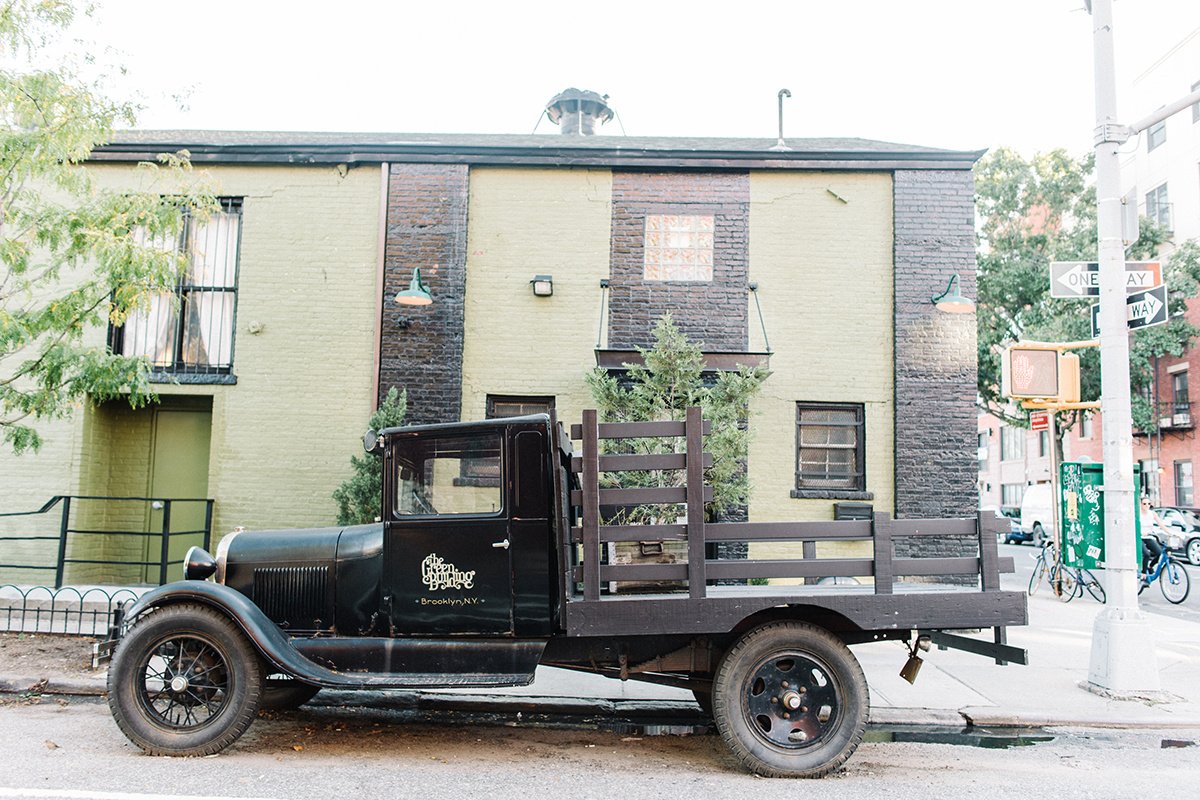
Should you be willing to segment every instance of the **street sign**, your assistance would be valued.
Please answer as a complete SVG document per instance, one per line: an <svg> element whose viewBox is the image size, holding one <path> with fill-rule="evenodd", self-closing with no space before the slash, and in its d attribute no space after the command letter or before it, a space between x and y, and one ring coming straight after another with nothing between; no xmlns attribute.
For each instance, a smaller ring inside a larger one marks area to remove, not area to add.
<svg viewBox="0 0 1200 800"><path fill-rule="evenodd" d="M1058 298L1099 297L1099 262L1052 262L1050 266L1051 270L1051 296ZM1149 289L1163 284L1161 266L1160 262L1126 262L1126 292L1131 293Z"/></svg>
<svg viewBox="0 0 1200 800"><path fill-rule="evenodd" d="M1049 411L1034 411L1029 415L1031 430L1035 432L1044 431L1048 431L1049 427Z"/></svg>
<svg viewBox="0 0 1200 800"><path fill-rule="evenodd" d="M1149 290L1129 294L1126 301L1128 329L1132 330L1162 324L1167 321L1167 291L1165 286L1159 286ZM1092 338L1099 338L1099 303L1091 305Z"/></svg>

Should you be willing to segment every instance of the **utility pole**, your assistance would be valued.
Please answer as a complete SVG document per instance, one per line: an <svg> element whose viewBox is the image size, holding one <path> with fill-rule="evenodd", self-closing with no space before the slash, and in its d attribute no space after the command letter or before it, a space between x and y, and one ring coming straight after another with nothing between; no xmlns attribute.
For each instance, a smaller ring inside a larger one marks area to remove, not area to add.
<svg viewBox="0 0 1200 800"><path fill-rule="evenodd" d="M1133 477L1132 429L1128 338L1118 148L1130 135L1117 121L1111 0L1091 0L1094 46L1096 122L1095 139L1096 189L1099 245L1101 397L1104 487L1105 568L1108 574L1108 602L1094 622L1088 682L1110 692L1159 691L1160 685L1152 632L1137 603L1137 569L1140 558L1134 532L1137 507Z"/></svg>

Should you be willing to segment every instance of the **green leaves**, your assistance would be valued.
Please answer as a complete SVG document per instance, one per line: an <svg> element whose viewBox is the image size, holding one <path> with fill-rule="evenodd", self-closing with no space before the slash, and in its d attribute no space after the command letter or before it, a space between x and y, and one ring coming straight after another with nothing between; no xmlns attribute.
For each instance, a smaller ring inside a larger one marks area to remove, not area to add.
<svg viewBox="0 0 1200 800"><path fill-rule="evenodd" d="M663 315L654 326L654 347L640 350L645 365L628 365L626 380L619 380L599 367L585 376L603 422L683 420L688 406L700 406L705 419L711 421L712 433L705 439L705 449L713 454L713 467L706 472L706 480L715 490L711 508L719 513L745 504L750 490L744 468L748 450L748 431L744 424L749 416L749 404L769 374L765 367L743 368L737 372L723 372L706 381L702 348L688 340L668 314ZM683 471L605 473L609 485L628 487L683 486ZM654 454L684 451L683 439L640 439L604 440L605 452ZM644 506L622 512L624 522L673 522L676 515L668 506Z"/></svg>
<svg viewBox="0 0 1200 800"><path fill-rule="evenodd" d="M134 309L148 306L150 298L175 286L187 262L179 237L184 213L204 218L217 207L212 191L192 173L185 154L164 157L159 164L146 164L128 174L128 191L98 188L83 165L95 147L109 139L115 126L134 123L133 106L112 100L65 65L46 66L39 49L58 36L76 15L76 6L64 0L13 0L0 6L0 137L0 440L19 453L39 447L38 422L65 417L86 401L124 396L134 408L154 399L148 362L110 353L101 345L106 324L121 324Z"/></svg>
<svg viewBox="0 0 1200 800"><path fill-rule="evenodd" d="M338 507L337 525L347 525L375 522L381 511L383 459L376 455L351 456L352 475L332 495ZM407 404L406 393L391 387L377 410L370 418L367 426L377 431L402 425L406 416Z"/></svg>

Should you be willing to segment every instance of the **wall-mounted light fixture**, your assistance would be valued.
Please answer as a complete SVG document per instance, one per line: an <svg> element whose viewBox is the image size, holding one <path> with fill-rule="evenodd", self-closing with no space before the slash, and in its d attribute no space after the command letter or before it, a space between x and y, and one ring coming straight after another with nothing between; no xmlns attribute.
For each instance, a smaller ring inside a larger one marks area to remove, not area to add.
<svg viewBox="0 0 1200 800"><path fill-rule="evenodd" d="M534 295L540 297L547 297L553 295L553 280L551 275L535 275L530 284Z"/></svg>
<svg viewBox="0 0 1200 800"><path fill-rule="evenodd" d="M395 297L395 303L406 305L422 306L432 304L433 299L428 287L424 285L421 279L420 268L416 267L413 271L413 276L408 289L400 292Z"/></svg>
<svg viewBox="0 0 1200 800"><path fill-rule="evenodd" d="M951 313L969 313L975 310L975 303L961 294L959 287L960 279L959 274L955 273L950 279L945 291L931 298L931 302L935 304L936 308L941 311Z"/></svg>

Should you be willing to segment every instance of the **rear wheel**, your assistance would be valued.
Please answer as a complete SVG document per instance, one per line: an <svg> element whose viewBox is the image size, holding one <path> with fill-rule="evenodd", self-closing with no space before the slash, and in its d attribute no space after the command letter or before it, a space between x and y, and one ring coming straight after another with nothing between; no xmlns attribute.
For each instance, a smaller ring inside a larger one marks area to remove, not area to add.
<svg viewBox="0 0 1200 800"><path fill-rule="evenodd" d="M839 767L857 748L865 730L869 701L868 687L860 665L843 642L824 629L802 622L777 622L749 631L726 655L715 674L713 698L714 719L721 736L736 758L753 772L768 777L820 777Z"/></svg>
<svg viewBox="0 0 1200 800"><path fill-rule="evenodd" d="M1177 605L1182 603L1187 599L1190 589L1190 578L1184 567L1172 561L1168 561L1161 573L1158 580L1163 596L1171 603Z"/></svg>
<svg viewBox="0 0 1200 800"><path fill-rule="evenodd" d="M1036 547L1042 547L1047 543L1047 538L1043 526L1039 523L1035 523L1032 529L1033 543Z"/></svg>
<svg viewBox="0 0 1200 800"><path fill-rule="evenodd" d="M275 675L265 679L260 707L264 709L277 710L292 710L300 707L315 697L321 688L295 679Z"/></svg>
<svg viewBox="0 0 1200 800"><path fill-rule="evenodd" d="M208 607L181 604L152 611L139 619L117 648L108 673L108 701L116 723L131 741L151 755L194 756L214 754L226 748L244 733L259 709L262 687L261 661L251 645L229 619Z"/></svg>
<svg viewBox="0 0 1200 800"><path fill-rule="evenodd" d="M1081 569L1080 574L1082 578L1082 584L1093 598L1102 604L1106 603L1106 592L1103 586L1092 572L1086 569Z"/></svg>

